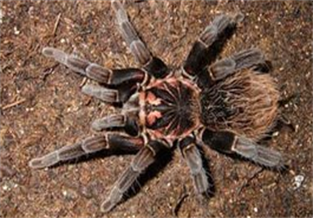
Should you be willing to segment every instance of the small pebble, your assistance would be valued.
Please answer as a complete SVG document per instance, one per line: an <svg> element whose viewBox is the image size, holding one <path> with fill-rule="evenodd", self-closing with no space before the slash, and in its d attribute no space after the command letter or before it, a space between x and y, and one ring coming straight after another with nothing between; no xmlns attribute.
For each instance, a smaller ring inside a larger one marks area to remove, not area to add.
<svg viewBox="0 0 313 218"><path fill-rule="evenodd" d="M67 196L67 191L65 190L62 191L63 196L67 197L65 196Z"/></svg>
<svg viewBox="0 0 313 218"><path fill-rule="evenodd" d="M302 175L296 175L294 178L294 184L293 182L294 187L294 191L295 190L301 187L302 184L304 180L304 176Z"/></svg>
<svg viewBox="0 0 313 218"><path fill-rule="evenodd" d="M8 184L7 186L6 184L2 186L2 188L4 191L8 191L9 189Z"/></svg>
<svg viewBox="0 0 313 218"><path fill-rule="evenodd" d="M2 24L3 20L2 22L3 16L3 12L0 8L0 24Z"/></svg>
<svg viewBox="0 0 313 218"><path fill-rule="evenodd" d="M18 186L19 185L13 182L9 182L7 183L2 186L2 190L6 191L10 191L14 188L17 188Z"/></svg>
<svg viewBox="0 0 313 218"><path fill-rule="evenodd" d="M19 35L20 33L20 32L16 26L14 26L14 33L15 35Z"/></svg>
<svg viewBox="0 0 313 218"><path fill-rule="evenodd" d="M273 137L277 137L279 134L279 132L277 131L272 134Z"/></svg>

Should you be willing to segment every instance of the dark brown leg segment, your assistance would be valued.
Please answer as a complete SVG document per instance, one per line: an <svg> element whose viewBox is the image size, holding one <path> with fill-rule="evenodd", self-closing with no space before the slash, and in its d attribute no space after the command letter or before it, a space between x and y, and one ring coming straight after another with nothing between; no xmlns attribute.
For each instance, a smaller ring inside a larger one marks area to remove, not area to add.
<svg viewBox="0 0 313 218"><path fill-rule="evenodd" d="M219 151L223 153L232 154L237 154L243 157L248 159L257 164L267 167L275 169L283 169L285 166L282 155L277 151L268 148L257 144L251 140L247 138L235 135L234 133L227 131L212 131L206 128L202 133L202 141L213 149Z"/></svg>
<svg viewBox="0 0 313 218"><path fill-rule="evenodd" d="M138 178L140 174L144 172L155 160L156 155L158 154L161 149L165 147L165 145L158 141L150 141L147 145L142 148L136 155L132 161L129 167L122 174L113 186L109 195L106 200L102 203L101 208L102 212L108 212L113 208L120 202L122 198L124 193L129 189Z"/></svg>
<svg viewBox="0 0 313 218"><path fill-rule="evenodd" d="M112 134L107 134L103 136L96 136L88 138L78 143L69 146L65 146L60 149L56 150L41 157L32 159L29 163L29 166L33 168L43 168L52 166L62 161L66 161L77 158L84 155L106 149L110 150L119 149L127 151L138 151L142 147L144 143L144 139L141 137L130 137L125 135L119 134L114 134L110 133Z"/></svg>
<svg viewBox="0 0 313 218"><path fill-rule="evenodd" d="M179 146L183 156L189 167L194 183L196 191L199 194L206 194L209 188L208 178L207 178L205 170L203 167L203 165L200 153L195 143L195 140L191 137L186 137L186 138L182 140L179 142Z"/></svg>

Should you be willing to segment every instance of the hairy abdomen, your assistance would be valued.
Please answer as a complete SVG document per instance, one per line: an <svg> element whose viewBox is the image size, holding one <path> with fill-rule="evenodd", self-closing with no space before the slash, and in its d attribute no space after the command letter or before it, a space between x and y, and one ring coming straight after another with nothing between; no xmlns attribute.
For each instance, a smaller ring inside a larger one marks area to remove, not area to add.
<svg viewBox="0 0 313 218"><path fill-rule="evenodd" d="M249 70L244 70L217 83L213 86L205 90L201 93L201 122L210 128L218 130L226 129L255 140L256 141L263 137L265 133L269 131L274 123L278 113L278 106L279 94L272 77L268 74L262 74Z"/></svg>

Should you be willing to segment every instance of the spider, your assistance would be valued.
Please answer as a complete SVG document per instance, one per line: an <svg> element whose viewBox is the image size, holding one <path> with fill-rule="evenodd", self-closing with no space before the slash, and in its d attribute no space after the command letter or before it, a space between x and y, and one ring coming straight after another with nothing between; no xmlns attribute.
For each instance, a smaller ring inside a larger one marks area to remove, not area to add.
<svg viewBox="0 0 313 218"><path fill-rule="evenodd" d="M132 54L141 67L140 68L108 69L86 60L51 47L45 47L42 52L46 57L50 57L77 73L96 81L97 85L87 84L82 87L82 92L108 103L121 105L121 113L110 115L92 122L92 128L103 133L86 139L73 145L67 146L38 158L32 159L29 163L30 168L44 168L88 154L104 150L112 150L117 149L137 153L128 168L121 174L113 186L107 198L101 205L101 211L106 212L111 210L121 201L123 196L139 177L157 158L159 153L172 151L176 146L180 149L182 156L189 168L196 192L200 195L205 195L210 187L199 149L203 147L208 147L224 154L235 155L251 161L264 167L280 169L284 166L283 157L279 152L257 144L272 128L279 113L279 93L273 78L269 75L270 68L262 52L256 48L250 48L235 53L228 57L216 60L217 55L225 41L231 36L237 25L244 18L241 13L217 16L201 33L193 45L181 68L171 69L159 58L153 55L139 36L131 22L121 2L113 0L112 7L115 12L117 25Z"/></svg>

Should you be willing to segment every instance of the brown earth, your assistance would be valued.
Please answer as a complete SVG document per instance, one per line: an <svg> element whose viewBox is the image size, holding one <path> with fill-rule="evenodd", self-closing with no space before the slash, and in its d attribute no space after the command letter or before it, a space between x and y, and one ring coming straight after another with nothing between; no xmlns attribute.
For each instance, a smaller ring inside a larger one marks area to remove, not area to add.
<svg viewBox="0 0 313 218"><path fill-rule="evenodd" d="M312 173L312 2L306 1L218 1L132 1L127 4L127 9L134 24L154 53L171 65L178 65L182 63L198 33L218 14L240 11L246 16L236 33L228 43L221 56L230 55L233 51L254 46L260 47L271 61L275 70L272 74L278 82L282 98L286 100L282 106L282 112L295 127L294 131L287 127L279 128L266 143L285 154L290 170L284 174L267 170L260 171L261 167L239 160L234 160L209 150L205 152L209 160L210 170L215 183L215 193L208 203L200 203L194 191L188 168L181 158L179 152L175 152L170 163L163 167L156 167L155 172L142 185L140 190L107 214L99 213L99 206L117 177L130 163L132 155L107 155L43 170L33 170L28 167L28 160L53 150L80 140L94 133L89 129L92 120L114 112L114 108L82 94L79 89L84 79L41 55L42 48L46 46L54 46L70 53L74 52L92 61L108 67L137 66L115 28L109 1L16 1L1 1L0 21L1 29L1 115L0 146L0 217L200 217L206 215L222 217L313 217L312 198L313 191ZM302 177L305 179L295 187L295 180Z"/></svg>

